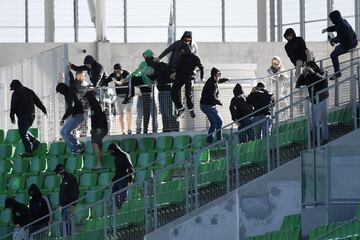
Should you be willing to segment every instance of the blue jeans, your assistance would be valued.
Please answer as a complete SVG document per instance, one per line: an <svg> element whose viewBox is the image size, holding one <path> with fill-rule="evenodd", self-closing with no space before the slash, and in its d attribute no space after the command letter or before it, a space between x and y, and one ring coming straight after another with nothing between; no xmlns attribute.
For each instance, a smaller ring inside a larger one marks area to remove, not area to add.
<svg viewBox="0 0 360 240"><path fill-rule="evenodd" d="M31 126L32 125L35 118L35 114L26 114L24 115L19 115L17 116L18 120L18 127L19 133L21 138L26 152L31 153L32 151L34 142L39 141L28 131Z"/></svg>
<svg viewBox="0 0 360 240"><path fill-rule="evenodd" d="M340 66L338 56L339 56L348 52L340 43L339 46L338 44L330 55L331 59L333 64L334 72L338 72L340 70Z"/></svg>
<svg viewBox="0 0 360 240"><path fill-rule="evenodd" d="M255 125L253 129L254 129L255 139L259 139L261 138L261 134L262 132L262 137L264 138L269 135L269 132L271 125L270 117L265 115L256 115L258 116L254 116L252 120L252 123L256 123L260 121L263 121L260 123Z"/></svg>
<svg viewBox="0 0 360 240"><path fill-rule="evenodd" d="M77 115L73 115L67 118L63 127L60 132L61 135L68 148L72 151L76 151L78 148L78 142L74 135L73 136L72 131L78 127L84 120L84 114L75 114Z"/></svg>
<svg viewBox="0 0 360 240"><path fill-rule="evenodd" d="M216 139L217 141L221 140L222 136L221 128L223 123L223 121L216 108L216 106L206 105L200 105L200 108L202 112L206 115L210 122L210 129L209 127L207 142L209 143L213 142L213 133L216 129Z"/></svg>
<svg viewBox="0 0 360 240"><path fill-rule="evenodd" d="M240 131L243 129L248 126L252 124L252 119L249 117L239 121L240 125L238 128L239 132L238 135L239 139L239 143L243 143L245 142L254 140L254 132L253 128L249 128L246 130Z"/></svg>
<svg viewBox="0 0 360 240"><path fill-rule="evenodd" d="M71 232L71 227L70 216L74 213L75 207L76 206L70 205L72 206L63 207L61 211L62 221L63 222L62 227L64 227L66 228L62 230L63 235L68 236L66 235L70 235L72 231Z"/></svg>

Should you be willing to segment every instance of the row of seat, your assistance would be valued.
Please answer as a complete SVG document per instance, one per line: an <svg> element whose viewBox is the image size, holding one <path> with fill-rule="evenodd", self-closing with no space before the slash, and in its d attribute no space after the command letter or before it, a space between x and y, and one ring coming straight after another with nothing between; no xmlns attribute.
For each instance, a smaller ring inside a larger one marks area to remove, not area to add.
<svg viewBox="0 0 360 240"><path fill-rule="evenodd" d="M19 134L18 129L9 129L5 134L5 131L1 129L0 130L0 143L11 144L15 145L15 144L19 143L21 139ZM36 128L30 128L29 131L34 137L39 138L39 130Z"/></svg>

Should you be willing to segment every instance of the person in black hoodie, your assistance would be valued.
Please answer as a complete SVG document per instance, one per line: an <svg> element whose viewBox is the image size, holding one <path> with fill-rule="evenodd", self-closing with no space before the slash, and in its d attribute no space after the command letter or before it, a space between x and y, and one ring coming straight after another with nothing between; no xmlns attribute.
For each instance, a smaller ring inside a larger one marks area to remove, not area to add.
<svg viewBox="0 0 360 240"><path fill-rule="evenodd" d="M96 98L96 94L95 90L91 90L86 93L84 97L88 102L91 108L91 135L92 143L95 155L97 160L97 165L93 168L96 169L101 169L103 168L102 163L102 150L103 138L107 135L108 131L108 125L106 115L102 108L100 103Z"/></svg>
<svg viewBox="0 0 360 240"><path fill-rule="evenodd" d="M333 65L335 76L330 79L337 78L341 76L340 67L338 57L339 56L346 53L351 49L356 47L358 42L356 34L349 23L344 19L342 18L341 14L337 9L329 14L330 19L334 25L322 30L322 33L329 32L337 32L337 36L329 40L332 45L339 43L334 50L330 55Z"/></svg>
<svg viewBox="0 0 360 240"><path fill-rule="evenodd" d="M251 122L252 117L250 116L243 118L253 112L253 107L249 104L246 101L246 96L245 96L241 85L240 84L236 84L233 90L234 96L231 100L229 109L231 113L232 119L238 127L239 133L239 142L242 143L254 140L254 133L252 128L250 128L244 131L239 131L242 129L252 124L252 120Z"/></svg>
<svg viewBox="0 0 360 240"><path fill-rule="evenodd" d="M30 88L24 87L20 81L15 79L11 82L10 86L10 90L14 91L12 95L11 101L10 118L12 123L15 124L15 115L17 116L18 122L18 127L19 133L23 143L25 149L25 153L21 154L22 157L27 157L32 156L32 151L36 149L40 144L39 140L34 137L28 130L32 125L35 118L35 106L39 108L47 116L47 111L45 107L37 95Z"/></svg>
<svg viewBox="0 0 360 240"><path fill-rule="evenodd" d="M120 190L125 190L120 193L115 195L115 199L117 207L120 209L122 204L126 199L127 193L127 189L123 189L128 186L128 184L133 182L134 177L132 174L134 171L129 154L128 154L121 149L117 144L113 143L109 145L108 150L109 154L113 155L115 158L115 165L116 169L115 174L112 180L114 182L113 186L112 191L113 194L119 191ZM126 176L129 175L129 177L125 178L124 177Z"/></svg>
<svg viewBox="0 0 360 240"><path fill-rule="evenodd" d="M106 81L107 77L104 67L94 59L91 55L87 55L84 59L84 65L79 66L73 65L75 64L69 63L69 64L72 70L77 71L87 71L89 77L91 82L94 87L99 86L97 85L101 83L101 81Z"/></svg>
<svg viewBox="0 0 360 240"><path fill-rule="evenodd" d="M301 69L305 62L309 61L311 60L311 56L310 52L306 46L304 39L301 37L296 36L295 30L291 28L287 28L284 34L284 38L289 42L285 44L285 49L287 54L289 58L294 65L296 69L295 76L299 77L301 73Z"/></svg>
<svg viewBox="0 0 360 240"><path fill-rule="evenodd" d="M66 232L67 234L71 233L70 229L70 225L69 218L74 212L75 208L75 204L74 202L78 200L79 196L79 188L76 177L65 170L65 166L62 164L58 164L55 169L54 172L59 175L60 175L61 179L60 189L59 194L59 205L62 217L62 221L65 222L66 228Z"/></svg>
<svg viewBox="0 0 360 240"><path fill-rule="evenodd" d="M221 78L221 72L217 69L214 66L211 70L211 76L206 82L203 88L200 101L200 108L202 112L206 115L210 122L210 127L208 131L208 135L207 140L208 143L212 143L214 139L213 133L216 129L216 139L217 141L221 140L222 136L221 128L223 123L223 121L216 108L216 104L222 106L222 102L219 100L219 96L218 82L224 82L229 79Z"/></svg>
<svg viewBox="0 0 360 240"><path fill-rule="evenodd" d="M75 92L68 86L64 83L59 83L56 87L56 92L60 93L60 94L64 95L67 108L65 113L62 118L60 125L64 125L60 131L60 133L64 141L73 154L78 154L83 152L84 148L81 144L75 137L71 132L78 127L84 120L84 113L83 106L81 102L78 98Z"/></svg>
<svg viewBox="0 0 360 240"><path fill-rule="evenodd" d="M309 99L311 103L311 115L310 113L311 120L311 124L312 136L316 137L316 131L317 121L321 130L321 139L324 143L328 143L328 136L327 113L327 99L329 96L328 90L323 90L328 87L328 80L326 74L314 61L309 61L303 72L300 76L296 83L296 88L299 88L301 86L308 86L309 95Z"/></svg>
<svg viewBox="0 0 360 240"><path fill-rule="evenodd" d="M257 123L261 121L260 126L256 126L254 128L255 138L260 140L262 130L262 136L263 138L269 135L269 131L271 126L271 114L274 101L273 95L268 92L265 88L265 84L259 81L247 98L247 103L254 107L254 116L252 120L253 123ZM259 131L259 127L262 129Z"/></svg>
<svg viewBox="0 0 360 240"><path fill-rule="evenodd" d="M28 230L23 228L25 226L32 222L31 221L30 213L28 208L25 204L17 202L15 199L11 198L7 198L5 201L5 208L7 208L11 209L12 215L12 221L15 226L14 233L14 237L16 234L17 239L28 239Z"/></svg>
<svg viewBox="0 0 360 240"><path fill-rule="evenodd" d="M197 66L200 70L200 75L201 81L203 81L204 75L204 68L199 57L192 53L188 44L183 44L180 53L180 58L177 66L176 67L175 81L171 88L171 96L177 110L177 117L181 116L185 110L181 101L181 89L183 85L185 85L185 89L186 103L192 118L195 118L195 115L193 101L193 91L192 87L195 76L194 70Z"/></svg>
<svg viewBox="0 0 360 240"><path fill-rule="evenodd" d="M30 226L30 233L36 232L37 231L50 225L51 223L51 206L48 198L42 194L37 185L35 184L31 184L28 191L29 196L31 197L29 205L29 209L31 218L31 222L38 220L40 220L34 223Z"/></svg>

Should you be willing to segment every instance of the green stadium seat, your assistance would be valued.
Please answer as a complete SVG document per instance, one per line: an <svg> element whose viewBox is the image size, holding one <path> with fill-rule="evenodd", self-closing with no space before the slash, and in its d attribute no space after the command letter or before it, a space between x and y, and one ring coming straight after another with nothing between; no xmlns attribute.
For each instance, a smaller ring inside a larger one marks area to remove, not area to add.
<svg viewBox="0 0 360 240"><path fill-rule="evenodd" d="M9 160L0 160L0 175L3 175L10 174L12 170L13 162Z"/></svg>
<svg viewBox="0 0 360 240"><path fill-rule="evenodd" d="M86 191L85 194L86 198L85 196L85 203L89 204L94 203L100 200L103 196L103 191L91 190L90 191Z"/></svg>
<svg viewBox="0 0 360 240"><path fill-rule="evenodd" d="M89 140L85 142L85 147L84 145L85 149L85 154L89 155L90 154L94 154L93 145L92 147L92 142L93 141Z"/></svg>
<svg viewBox="0 0 360 240"><path fill-rule="evenodd" d="M12 157L14 152L14 148L13 145L9 144L0 144L0 159L8 158Z"/></svg>
<svg viewBox="0 0 360 240"><path fill-rule="evenodd" d="M289 230L300 229L301 227L301 214L294 214L292 215L288 215L284 217L281 227L281 230Z"/></svg>
<svg viewBox="0 0 360 240"><path fill-rule="evenodd" d="M44 176L40 175L41 176L30 176L26 178L26 185L25 190L27 191L29 188L31 184L36 184L40 190L43 186Z"/></svg>
<svg viewBox="0 0 360 240"><path fill-rule="evenodd" d="M131 153L127 153L129 154L132 165L135 166L137 165L138 153L136 152L129 152Z"/></svg>
<svg viewBox="0 0 360 240"><path fill-rule="evenodd" d="M81 175L79 183L79 186L81 190L87 190L91 188L89 187L96 187L97 181L97 173L85 173Z"/></svg>
<svg viewBox="0 0 360 240"><path fill-rule="evenodd" d="M40 138L39 129L37 128L30 128L29 131L35 138L39 139Z"/></svg>
<svg viewBox="0 0 360 240"><path fill-rule="evenodd" d="M19 191L24 190L25 184L25 178L20 176L13 176L8 179L8 185L7 192L9 192L13 193Z"/></svg>
<svg viewBox="0 0 360 240"><path fill-rule="evenodd" d="M105 140L104 142L103 140L102 152L106 153L108 148L111 143L114 143L118 144L120 143L116 140Z"/></svg>
<svg viewBox="0 0 360 240"><path fill-rule="evenodd" d="M18 129L9 129L8 131L7 129L6 137L4 141L4 143L11 144L15 145L16 144L20 142L21 140L20 135L18 131Z"/></svg>
<svg viewBox="0 0 360 240"><path fill-rule="evenodd" d="M57 191L55 192L51 192L49 196L49 199L51 206L52 209L55 209L59 207L59 192Z"/></svg>
<svg viewBox="0 0 360 240"><path fill-rule="evenodd" d="M140 138L138 141L138 146L137 150L141 152L146 152L154 150L155 144L155 138L151 137L143 137L145 138Z"/></svg>
<svg viewBox="0 0 360 240"><path fill-rule="evenodd" d="M15 195L15 200L26 205L29 205L30 198L27 192L28 191L20 193L19 193Z"/></svg>
<svg viewBox="0 0 360 240"><path fill-rule="evenodd" d="M5 193L1 193L3 194L0 194L0 209L6 208L5 207L5 201L7 197L8 199L9 195Z"/></svg>
<svg viewBox="0 0 360 240"><path fill-rule="evenodd" d="M162 169L164 167L169 165L173 163L173 153L171 152L158 152L156 156L155 162L156 163L151 166L150 165L150 169L155 170Z"/></svg>
<svg viewBox="0 0 360 240"><path fill-rule="evenodd" d="M104 206L102 205L94 205L96 206L92 206L90 210L90 215L92 219L98 219L104 216ZM97 238L100 239L100 238L101 237Z"/></svg>
<svg viewBox="0 0 360 240"><path fill-rule="evenodd" d="M110 184L112 181L112 179L114 175L114 173L106 172L99 174L97 186L100 187L106 186Z"/></svg>
<svg viewBox="0 0 360 240"><path fill-rule="evenodd" d="M34 157L25 158L30 162L29 172L23 173L25 175L36 175L44 173L46 169L46 160L44 159L39 158L38 156L34 156Z"/></svg>
<svg viewBox="0 0 360 240"><path fill-rule="evenodd" d="M30 164L28 159L22 159L21 157L17 157L10 160L14 163L13 164L12 174L20 174L27 173L29 169Z"/></svg>
<svg viewBox="0 0 360 240"><path fill-rule="evenodd" d="M206 135L200 134L202 135L197 135L193 136L192 141L192 149L199 149L204 147L207 146L207 135Z"/></svg>
<svg viewBox="0 0 360 240"><path fill-rule="evenodd" d="M79 155L72 155L68 157L66 161L65 168L69 173L75 173L75 171L79 171L82 170L83 166L83 156Z"/></svg>
<svg viewBox="0 0 360 240"><path fill-rule="evenodd" d="M15 150L13 155L15 156L19 156L21 154L25 152L25 148L22 142L18 143L15 145Z"/></svg>
<svg viewBox="0 0 360 240"><path fill-rule="evenodd" d="M66 146L64 142L52 142L50 145L48 155L55 156L61 156L65 154L65 152Z"/></svg>
<svg viewBox="0 0 360 240"><path fill-rule="evenodd" d="M139 198L141 195L142 188L141 186L137 186L133 184L131 185L130 185L128 189L127 198L129 201L135 199Z"/></svg>
<svg viewBox="0 0 360 240"><path fill-rule="evenodd" d="M114 156L113 156L109 154L104 154L103 157L103 168L106 169L115 169L115 165Z"/></svg>
<svg viewBox="0 0 360 240"><path fill-rule="evenodd" d="M84 221L90 218L90 209L86 206L83 204L77 204L75 208L74 214L75 220L75 224L80 224L86 222Z"/></svg>
<svg viewBox="0 0 360 240"><path fill-rule="evenodd" d="M36 150L33 151L33 155L37 156L42 157L42 158L46 156L48 152L48 144L46 143L40 143Z"/></svg>
<svg viewBox="0 0 360 240"><path fill-rule="evenodd" d="M170 181L171 175L170 170L165 170L161 171L156 171L154 175L156 174L157 178L157 183L167 182Z"/></svg>
<svg viewBox="0 0 360 240"><path fill-rule="evenodd" d="M60 182L61 180L59 176L55 175L50 175L46 176L44 181L43 188L44 190L49 191L58 191L60 186Z"/></svg>
<svg viewBox="0 0 360 240"><path fill-rule="evenodd" d="M191 137L187 135L179 135L174 138L173 146L172 149L175 150L182 150L190 147L191 139Z"/></svg>
<svg viewBox="0 0 360 240"><path fill-rule="evenodd" d="M95 156L91 154L87 154L84 156L83 163L83 169L80 171L84 173L88 172L92 172L94 167L96 166L97 162Z"/></svg>
<svg viewBox="0 0 360 240"><path fill-rule="evenodd" d="M190 161L191 155L191 151L189 149L185 149L187 150L181 151L176 152L174 158L173 162L175 163L179 163L187 161Z"/></svg>
<svg viewBox="0 0 360 240"><path fill-rule="evenodd" d="M149 179L151 175L150 171L138 171L135 173L135 177L134 182L136 184L142 184L144 181Z"/></svg>
<svg viewBox="0 0 360 240"><path fill-rule="evenodd" d="M131 152L136 151L137 147L137 140L134 138L127 138L120 141L120 146L122 150L128 153Z"/></svg>
<svg viewBox="0 0 360 240"><path fill-rule="evenodd" d="M354 218L355 217L360 217L360 205L359 204L356 210Z"/></svg>
<svg viewBox="0 0 360 240"><path fill-rule="evenodd" d="M1 211L0 218L0 224L6 225L12 222L12 214L10 209L5 209Z"/></svg>
<svg viewBox="0 0 360 240"><path fill-rule="evenodd" d="M157 152L161 152L168 151L172 149L173 141L174 140L172 136L160 136L156 139L156 143L155 148Z"/></svg>
<svg viewBox="0 0 360 240"><path fill-rule="evenodd" d="M145 153L140 153L138 157L137 162L136 169L143 169L149 165L149 164L153 163L155 159L155 155L154 152L143 152Z"/></svg>
<svg viewBox="0 0 360 240"><path fill-rule="evenodd" d="M5 136L4 130L0 129L0 144L3 143Z"/></svg>
<svg viewBox="0 0 360 240"><path fill-rule="evenodd" d="M57 164L62 163L60 164L64 164L65 163L65 159L63 158L59 158L55 156L47 156L46 161L47 168L45 174L51 174L49 175L55 174L54 171L55 168Z"/></svg>

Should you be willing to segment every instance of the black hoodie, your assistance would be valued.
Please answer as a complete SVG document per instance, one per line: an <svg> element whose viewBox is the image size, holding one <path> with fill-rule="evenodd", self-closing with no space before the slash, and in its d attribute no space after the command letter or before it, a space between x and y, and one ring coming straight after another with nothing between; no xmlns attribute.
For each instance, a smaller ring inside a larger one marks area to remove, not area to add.
<svg viewBox="0 0 360 240"><path fill-rule="evenodd" d="M218 73L220 73L220 71L214 67L211 70L211 76L206 82L203 88L201 97L200 102L200 104L205 105L215 106L216 105L222 105L222 104L218 97L219 93L218 84L218 82L214 80L214 75ZM219 83L224 82L219 80Z"/></svg>
<svg viewBox="0 0 360 240"><path fill-rule="evenodd" d="M83 106L81 102L78 98L76 92L64 83L59 83L56 88L56 92L58 92L63 95L64 95L66 103L67 106L66 111L62 119L64 120L70 116L70 115L83 114L84 114Z"/></svg>
<svg viewBox="0 0 360 240"><path fill-rule="evenodd" d="M22 227L30 223L31 221L30 213L28 207L24 204L17 202L15 199L11 198L7 198L5 202L5 206L6 208L10 208L12 212L12 220L14 225L20 225L20 227Z"/></svg>
<svg viewBox="0 0 360 240"><path fill-rule="evenodd" d="M232 119L234 121L236 121L244 117L253 112L253 107L249 104L246 102L246 98L243 92L242 87L240 84L236 84L236 85L233 90L234 96L231 100L230 106L229 109L231 113Z"/></svg>
<svg viewBox="0 0 360 240"><path fill-rule="evenodd" d="M176 67L176 78L179 79L184 79L195 78L195 75L194 70L198 67L200 71L200 78L203 79L204 75L204 68L199 57L191 52L189 45L185 44L183 44L180 50L180 58L178 63Z"/></svg>
<svg viewBox="0 0 360 240"><path fill-rule="evenodd" d="M332 12L329 15L330 20L334 23L334 25L327 28L327 32L332 32L336 31L337 33L337 37L335 37L334 42L339 42L347 51L351 49L356 47L358 42L356 34L349 23L344 19L342 17L339 11L336 10Z"/></svg>
<svg viewBox="0 0 360 240"><path fill-rule="evenodd" d="M50 203L47 197L43 195L39 189L36 184L31 184L28 191L29 196L31 196L30 202L29 204L29 208L31 219L32 222L45 216L51 213L51 208ZM49 216L35 223L36 224L44 224L48 225L50 222L50 214Z"/></svg>
<svg viewBox="0 0 360 240"><path fill-rule="evenodd" d="M11 119L15 119L14 118L15 113L18 117L22 115L30 115L35 113L35 106L36 106L45 114L47 114L47 111L45 107L39 98L32 90L28 88L23 86L19 80L13 80L11 84L10 85L10 89L14 91L12 95L11 103L10 116Z"/></svg>
<svg viewBox="0 0 360 240"><path fill-rule="evenodd" d="M70 174L65 171L63 175L64 175L61 181L59 195L59 205L63 207L79 199L79 187L76 179L74 175Z"/></svg>
<svg viewBox="0 0 360 240"><path fill-rule="evenodd" d="M115 181L125 176L134 172L134 169L129 155L123 151L121 150L119 146L113 143L109 145L108 150L112 150L115 152L111 154L115 157L115 164L116 170L115 175L112 179L112 181ZM131 175L128 180L130 182L132 179Z"/></svg>
<svg viewBox="0 0 360 240"><path fill-rule="evenodd" d="M260 87L258 85L255 89L255 91L251 92L247 98L247 103L254 107L254 111L261 109L263 109L255 113L254 112L254 116L266 115L270 115L271 113L272 107L274 103L273 95L268 92L264 87ZM264 107L267 106L269 107Z"/></svg>
<svg viewBox="0 0 360 240"><path fill-rule="evenodd" d="M167 55L167 54L171 53L171 56L168 64L170 68L170 69L174 70L178 64L180 57L180 49L181 49L183 44L185 44L184 42L184 38L191 38L192 40L192 32L190 31L185 31L182 36L181 39L176 41L167 48L159 55L159 59L161 59ZM190 41L189 46L191 46L192 42L193 41Z"/></svg>
<svg viewBox="0 0 360 240"><path fill-rule="evenodd" d="M103 66L94 59L91 55L87 55L84 59L84 64L89 64L91 65L91 69L89 69L86 65L78 66L71 64L71 69L75 71L87 71L88 75L93 86L97 86L98 83L99 85L101 81L106 81L107 77L106 73Z"/></svg>
<svg viewBox="0 0 360 240"><path fill-rule="evenodd" d="M91 90L87 92L84 97L88 101L91 108L91 128L94 129L104 129L108 130L108 125L106 115L104 111L103 111L100 103L96 98L96 94L95 90Z"/></svg>
<svg viewBox="0 0 360 240"><path fill-rule="evenodd" d="M287 28L284 34L284 38L285 37L291 34L294 35L292 39L286 43L285 48L287 54L291 61L294 65L295 67L297 59L298 60L302 60L304 62L308 61L307 60L306 51L307 48L304 39L301 37L297 37L295 31L291 28Z"/></svg>

